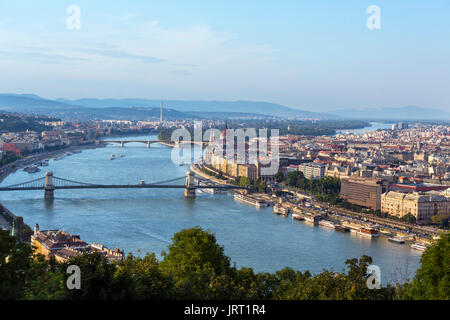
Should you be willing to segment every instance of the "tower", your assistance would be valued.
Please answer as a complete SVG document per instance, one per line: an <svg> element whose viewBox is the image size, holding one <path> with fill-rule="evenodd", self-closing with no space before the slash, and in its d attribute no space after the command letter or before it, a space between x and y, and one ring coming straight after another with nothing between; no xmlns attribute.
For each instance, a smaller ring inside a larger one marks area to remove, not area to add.
<svg viewBox="0 0 450 320"><path fill-rule="evenodd" d="M186 174L186 179L185 198L188 199L194 199L195 197L194 177L194 173L190 171L187 171Z"/></svg>
<svg viewBox="0 0 450 320"><path fill-rule="evenodd" d="M44 198L47 199L53 199L54 197L54 192L55 186L54 188L52 177L53 179L53 172L46 172L46 178L44 188Z"/></svg>

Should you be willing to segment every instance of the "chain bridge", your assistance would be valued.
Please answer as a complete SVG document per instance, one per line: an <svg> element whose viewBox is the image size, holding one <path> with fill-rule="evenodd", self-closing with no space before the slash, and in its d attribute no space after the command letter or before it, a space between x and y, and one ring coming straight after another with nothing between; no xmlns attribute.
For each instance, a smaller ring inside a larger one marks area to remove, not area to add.
<svg viewBox="0 0 450 320"><path fill-rule="evenodd" d="M83 182L57 177L53 175L53 172L46 172L45 176L40 178L4 187L0 187L0 192L13 191L43 190L45 199L54 199L54 190L75 189L131 189L160 188L172 188L185 189L185 198L195 198L195 189L222 189L226 190L239 189L247 189L244 187L229 185L218 184L197 176L193 172L188 171L185 176L157 182L145 183L145 181L141 181L137 184L100 184ZM185 184L172 184L175 182L184 180Z"/></svg>

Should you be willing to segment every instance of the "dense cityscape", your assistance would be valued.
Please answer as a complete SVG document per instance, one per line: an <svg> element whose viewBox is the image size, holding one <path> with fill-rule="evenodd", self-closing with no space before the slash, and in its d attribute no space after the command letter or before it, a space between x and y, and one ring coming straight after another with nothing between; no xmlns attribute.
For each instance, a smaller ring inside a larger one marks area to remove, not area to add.
<svg viewBox="0 0 450 320"><path fill-rule="evenodd" d="M425 310L444 310L450 299L450 55L448 1L353 1L161 1L79 1L67 4L44 0L32 4L19 1L0 3L0 302L4 316L9 310L22 317L29 310L34 318L44 309L50 317L98 311L103 317L141 311L152 318L157 313L168 318L264 318L299 317L310 312L316 316L339 315L407 317L423 306ZM24 306L32 301L45 301L50 305Z"/></svg>

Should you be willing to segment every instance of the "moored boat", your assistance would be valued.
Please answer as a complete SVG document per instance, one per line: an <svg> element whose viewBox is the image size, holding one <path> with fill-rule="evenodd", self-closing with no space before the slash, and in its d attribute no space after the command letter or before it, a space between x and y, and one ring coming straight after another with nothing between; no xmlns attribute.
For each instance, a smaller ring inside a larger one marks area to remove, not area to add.
<svg viewBox="0 0 450 320"><path fill-rule="evenodd" d="M350 232L350 229L341 225L335 225L335 230L341 232Z"/></svg>
<svg viewBox="0 0 450 320"><path fill-rule="evenodd" d="M389 236L388 241L399 244L403 244L406 242L401 238L394 237L390 237Z"/></svg>
<svg viewBox="0 0 450 320"><path fill-rule="evenodd" d="M427 249L427 245L423 243L417 242L416 242L411 245L411 248L416 249L414 250L425 251Z"/></svg>
<svg viewBox="0 0 450 320"><path fill-rule="evenodd" d="M333 222L326 220L321 220L318 222L319 226L320 226L331 229L335 229L335 224Z"/></svg>
<svg viewBox="0 0 450 320"><path fill-rule="evenodd" d="M298 213L293 213L292 215L292 219L300 221L304 221L305 219L306 218L302 215Z"/></svg>
<svg viewBox="0 0 450 320"><path fill-rule="evenodd" d="M379 235L379 231L377 229L367 228L360 228L358 234L363 236L372 238L374 237L378 237Z"/></svg>
<svg viewBox="0 0 450 320"><path fill-rule="evenodd" d="M318 224L318 222L319 222L321 218L320 215L305 215L305 217L304 218L306 222L315 223L313 224Z"/></svg>
<svg viewBox="0 0 450 320"><path fill-rule="evenodd" d="M290 209L277 204L278 205L274 205L273 210L273 214L279 215L288 216L290 212Z"/></svg>

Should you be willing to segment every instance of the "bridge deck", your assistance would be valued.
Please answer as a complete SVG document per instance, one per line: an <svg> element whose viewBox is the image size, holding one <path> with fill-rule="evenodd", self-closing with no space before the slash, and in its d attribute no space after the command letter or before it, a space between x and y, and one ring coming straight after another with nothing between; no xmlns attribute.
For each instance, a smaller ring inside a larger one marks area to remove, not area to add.
<svg viewBox="0 0 450 320"><path fill-rule="evenodd" d="M141 184L137 185L92 185L70 186L54 186L54 190L75 189L135 189L158 188L165 188L163 189L172 188L177 188L184 189L187 187L184 185L162 185ZM0 191L23 191L40 190L44 190L44 187L15 187L13 188L0 188ZM246 189L245 187L225 186L194 186L195 189Z"/></svg>

